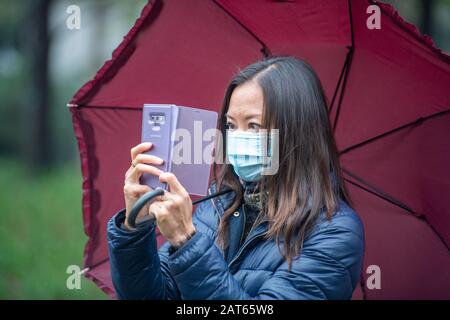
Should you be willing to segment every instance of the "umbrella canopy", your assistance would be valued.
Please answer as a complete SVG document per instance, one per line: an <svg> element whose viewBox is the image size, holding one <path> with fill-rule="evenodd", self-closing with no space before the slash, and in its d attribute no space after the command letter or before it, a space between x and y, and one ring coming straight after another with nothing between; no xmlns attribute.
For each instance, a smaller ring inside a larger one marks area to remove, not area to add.
<svg viewBox="0 0 450 320"><path fill-rule="evenodd" d="M354 299L425 298L450 298L450 257L449 253L450 227L450 58L435 47L430 39L419 34L415 27L403 21L390 6L381 3L381 29L369 29L366 24L369 15L365 11L374 1L360 0L247 1L217 0L168 1L154 0L146 5L134 26L95 77L77 92L70 103L74 128L80 151L83 179L83 213L85 232L89 238L85 248L86 275L110 295L114 295L109 272L106 232L106 223L114 213L124 206L122 190L124 173L130 165L129 149L140 141L140 123L143 103L169 103L192 106L218 111L228 82L239 69L265 56L284 54L297 56L309 62L319 75L329 100L330 115L341 156L345 179L357 211L364 222L366 233L365 263L360 285L355 292ZM372 265L379 267L381 278L381 288L368 289L366 282L371 275Z"/></svg>

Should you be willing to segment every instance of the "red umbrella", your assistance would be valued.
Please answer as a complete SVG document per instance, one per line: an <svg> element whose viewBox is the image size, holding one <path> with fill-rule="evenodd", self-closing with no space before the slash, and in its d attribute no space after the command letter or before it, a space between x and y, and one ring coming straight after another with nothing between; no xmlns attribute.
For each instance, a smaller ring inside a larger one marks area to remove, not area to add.
<svg viewBox="0 0 450 320"><path fill-rule="evenodd" d="M450 298L450 257L449 253L450 227L450 58L435 47L430 38L420 35L415 27L403 21L390 6L381 3L380 29L369 29L367 8L375 3L365 0L262 1L202 0L185 1L149 1L134 26L95 77L78 91L70 103L74 128L80 151L83 179L83 213L85 232L89 238L85 251L86 275L113 297L114 291L110 280L106 235L106 223L113 214L124 206L122 191L124 174L129 165L129 149L139 142L141 111L144 103L169 103L193 106L218 111L228 82L239 69L267 55L288 54L303 58L311 64L318 73L330 102L330 111L347 183L356 209L364 223L366 231L365 269L353 298L379 299L400 298ZM372 280L371 270L380 270L381 287L369 289L365 282Z"/></svg>

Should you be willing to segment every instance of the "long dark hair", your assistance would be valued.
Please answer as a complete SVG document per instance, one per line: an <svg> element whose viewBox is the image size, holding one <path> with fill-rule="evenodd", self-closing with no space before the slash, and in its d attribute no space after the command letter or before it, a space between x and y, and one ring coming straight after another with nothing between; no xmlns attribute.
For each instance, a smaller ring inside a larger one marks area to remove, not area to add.
<svg viewBox="0 0 450 320"><path fill-rule="evenodd" d="M249 81L255 81L262 89L264 100L262 127L270 130L274 128L279 130L279 168L277 174L265 176L258 182L260 190L266 190L268 194L267 200L263 205L263 209L257 220L265 219L269 220L269 228L265 235L266 238L275 238L280 251L291 267L293 259L300 254L305 239L314 226L322 210L326 210L326 216L329 220L338 207L340 198L350 204L348 193L343 182L336 146L328 115L327 103L321 83L312 68L305 62L294 57L282 56L268 58L250 65L241 71L233 78L226 91L219 119L218 127L224 138L226 131L226 114L228 110L231 96L235 88ZM232 188L236 195L231 205L226 211L220 222L217 241L223 247L227 247L228 229L228 219L240 205L243 197L243 190L238 177L234 172L230 164L225 163L223 151L221 162L214 164L214 175L218 190L225 188ZM221 146L226 150L225 138ZM282 251L280 239L283 240L284 248Z"/></svg>

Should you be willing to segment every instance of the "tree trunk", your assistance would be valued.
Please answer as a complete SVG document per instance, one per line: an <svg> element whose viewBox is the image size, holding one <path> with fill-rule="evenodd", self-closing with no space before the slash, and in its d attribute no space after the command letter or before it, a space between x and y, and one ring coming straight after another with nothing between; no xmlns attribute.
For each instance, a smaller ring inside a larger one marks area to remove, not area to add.
<svg viewBox="0 0 450 320"><path fill-rule="evenodd" d="M26 18L23 24L25 28L23 36L27 73L27 87L25 91L25 115L24 119L25 129L25 141L24 145L25 149L24 155L29 169L32 172L42 171L51 165L50 130L49 118L50 114L49 105L49 85L48 62L48 53L50 41L48 31L48 27L50 0L32 0L27 2L27 11Z"/></svg>
<svg viewBox="0 0 450 320"><path fill-rule="evenodd" d="M433 32L433 28L432 21L433 23L432 16L432 11L434 3L434 1L432 0L422 0L422 11L423 9L421 28L422 26L422 34L426 34L431 36Z"/></svg>

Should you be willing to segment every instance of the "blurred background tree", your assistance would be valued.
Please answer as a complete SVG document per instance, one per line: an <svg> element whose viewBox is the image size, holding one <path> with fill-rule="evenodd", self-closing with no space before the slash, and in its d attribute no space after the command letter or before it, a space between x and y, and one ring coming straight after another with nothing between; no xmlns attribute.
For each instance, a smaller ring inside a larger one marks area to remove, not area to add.
<svg viewBox="0 0 450 320"><path fill-rule="evenodd" d="M432 37L438 47L446 52L450 52L450 0L384 0L383 2L391 4L398 10L400 15L407 21L417 26L422 34L426 34Z"/></svg>
<svg viewBox="0 0 450 320"><path fill-rule="evenodd" d="M81 290L68 290L66 286L68 265L82 266L83 249L86 239L83 230L81 211L81 175L76 141L72 131L71 117L66 105L77 89L92 77L96 70L100 68L134 23L146 1L142 0L70 0L0 0L0 205L0 298L38 299L107 298L95 285L83 278ZM71 30L66 27L67 9L72 4L81 8L81 28Z"/></svg>
<svg viewBox="0 0 450 320"><path fill-rule="evenodd" d="M28 138L23 141L23 149L21 153L27 167L33 172L52 166L52 151L50 148L50 121L49 117L52 106L49 103L49 77L48 72L50 39L48 29L51 0L28 0L25 6L23 23L19 26L20 34L19 46L23 54L24 68L29 76L24 79L24 92L22 113L24 136Z"/></svg>
<svg viewBox="0 0 450 320"><path fill-rule="evenodd" d="M106 298L90 281L83 280L82 290L67 290L66 285L66 267L71 264L82 265L83 248L86 238L83 232L81 210L81 177L78 153L70 116L66 104L81 85L91 79L134 23L146 1L142 0L0 0L0 214L0 298ZM450 0L385 0L395 7L403 18L419 27L422 33L429 34L438 47L448 52L450 48ZM71 30L66 27L68 5L78 5L81 10L81 28Z"/></svg>

